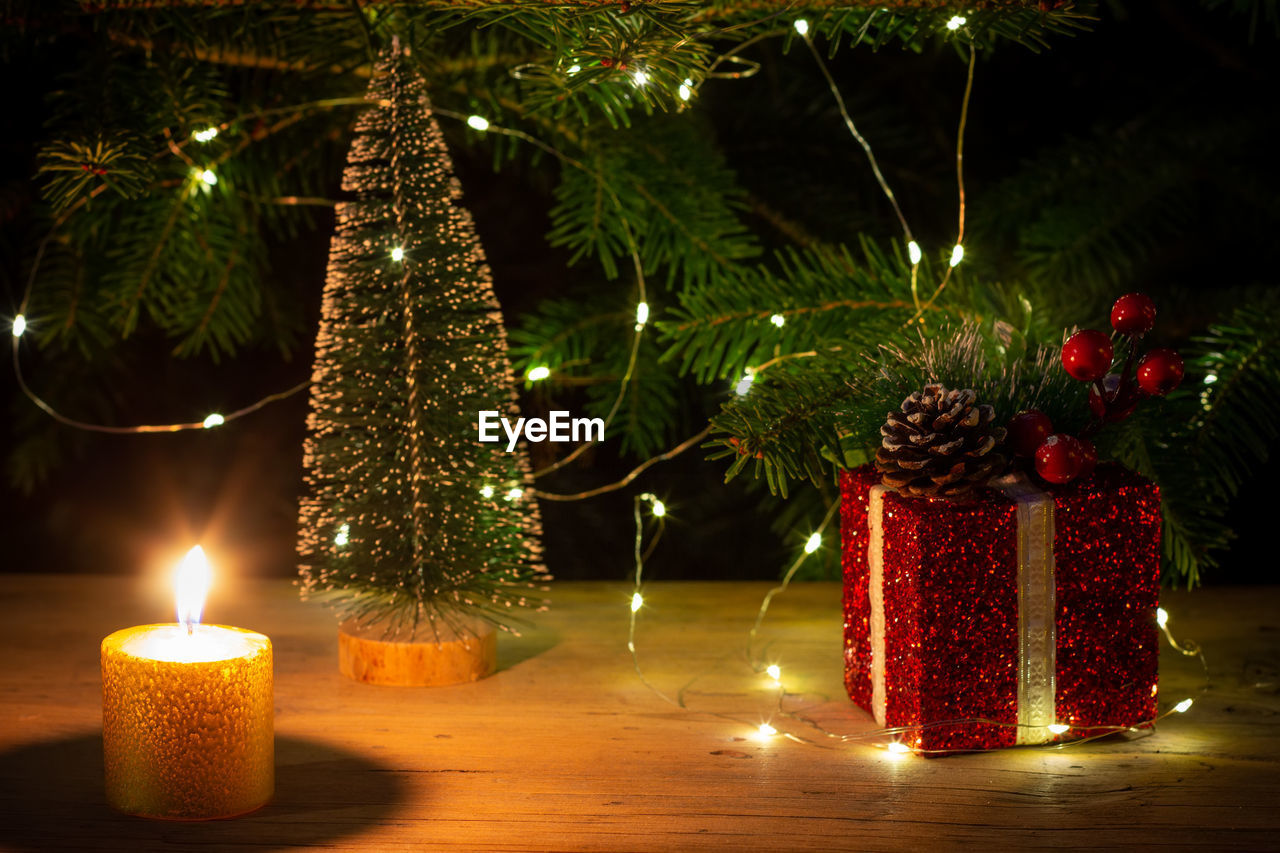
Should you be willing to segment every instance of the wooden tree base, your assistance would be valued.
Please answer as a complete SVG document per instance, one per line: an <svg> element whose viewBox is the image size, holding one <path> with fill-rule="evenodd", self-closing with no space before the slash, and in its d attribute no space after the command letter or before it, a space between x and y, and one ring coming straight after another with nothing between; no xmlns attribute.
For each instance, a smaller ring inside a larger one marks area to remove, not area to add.
<svg viewBox="0 0 1280 853"><path fill-rule="evenodd" d="M415 641L399 641L386 633L385 627L377 624L361 627L349 621L339 627L339 667L342 674L354 680L372 684L402 686L443 686L474 681L492 674L496 667L496 632L492 625L478 620L470 625L471 633L452 634L442 627L438 643L434 634Z"/></svg>

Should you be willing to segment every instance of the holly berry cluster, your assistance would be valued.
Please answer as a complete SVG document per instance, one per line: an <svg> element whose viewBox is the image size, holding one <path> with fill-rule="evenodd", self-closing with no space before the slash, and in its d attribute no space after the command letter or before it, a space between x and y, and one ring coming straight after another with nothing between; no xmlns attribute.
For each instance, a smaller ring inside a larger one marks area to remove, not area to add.
<svg viewBox="0 0 1280 853"><path fill-rule="evenodd" d="M1154 327L1157 307L1146 294L1132 293L1119 297L1112 306L1110 319L1115 332L1122 337L1126 352L1121 373L1114 372L1116 357L1112 336L1098 330L1081 330L1070 336L1062 348L1061 357L1064 368L1071 377L1091 384L1089 403L1094 419L1078 437L1063 433L1055 433L1050 418L1036 409L1019 412L1008 424L1008 444L1016 457L1033 461L1036 473L1048 483L1061 484L1090 475L1097 461L1096 449L1089 438L1106 424L1121 421L1130 416L1144 396L1165 396L1177 387L1184 375L1184 361L1176 351L1163 348L1152 349L1138 358L1138 346L1142 337Z"/></svg>

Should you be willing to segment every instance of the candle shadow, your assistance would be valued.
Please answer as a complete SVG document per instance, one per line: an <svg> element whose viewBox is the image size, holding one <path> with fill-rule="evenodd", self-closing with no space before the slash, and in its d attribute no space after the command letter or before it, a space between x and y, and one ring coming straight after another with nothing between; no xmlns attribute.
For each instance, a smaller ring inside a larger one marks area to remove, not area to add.
<svg viewBox="0 0 1280 853"><path fill-rule="evenodd" d="M97 733L19 746L0 753L0 849L19 851L54 851L114 849L137 851L197 847L203 851L252 849L267 850L327 844L354 836L388 818L407 795L404 780L389 768L321 742L287 737L276 737L276 797L253 814L227 820L196 822L154 821L121 814L105 805L101 733Z"/></svg>

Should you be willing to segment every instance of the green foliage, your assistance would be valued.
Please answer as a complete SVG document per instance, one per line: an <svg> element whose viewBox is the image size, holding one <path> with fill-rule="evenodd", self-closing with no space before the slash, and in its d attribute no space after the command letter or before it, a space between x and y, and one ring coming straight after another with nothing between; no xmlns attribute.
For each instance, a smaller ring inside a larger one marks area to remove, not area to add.
<svg viewBox="0 0 1280 853"><path fill-rule="evenodd" d="M110 139L98 138L86 141L66 139L54 141L40 153L40 173L48 178L45 185L46 195L56 212L61 213L75 203L89 200L97 189L102 186L127 199L134 199L143 192L151 179L149 163L139 152L140 144L119 132Z"/></svg>
<svg viewBox="0 0 1280 853"><path fill-rule="evenodd" d="M753 382L748 392L725 404L713 422L725 447L718 456L737 455L726 474L731 478L748 467L767 481L771 490L786 494L788 480L807 479L817 484L832 478L834 470L868 461L880 439L879 429L907 395L937 381L951 388L973 388L979 400L994 407L999 423L1030 407L1047 413L1060 431L1077 432L1088 421L1084 386L1071 380L1061 368L1057 349L1041 346L1029 352L1006 324L989 330L970 323L899 334L898 342L852 353L828 350L809 360L781 363Z"/></svg>
<svg viewBox="0 0 1280 853"><path fill-rule="evenodd" d="M327 228L338 164L357 120L373 51L399 37L430 84L433 102L455 116L484 115L495 127L486 134L446 121L451 144L476 150L505 174L551 200L549 241L578 263L589 287L557 294L525 312L512 336L519 368L551 365L552 378L528 389L539 403L571 402L595 417L617 411L610 431L625 453L648 455L697 430L700 412L725 400L710 447L734 477L749 468L778 495L799 479L819 484L768 510L785 529L807 531L825 511L832 468L864 460L885 412L928 379L975 387L1003 413L1033 401L1067 429L1083 416L1082 386L1064 382L1051 354L1067 326L1101 321L1108 301L1123 290L1152 289L1194 263L1199 278L1231 277L1221 258L1248 255L1264 270L1280 262L1273 241L1240 238L1280 219L1278 197L1253 176L1278 128L1265 102L1196 114L1173 96L1109 119L1029 158L1000 184L973 187L967 259L946 278L945 255L926 258L915 280L869 182L788 183L799 159L832 145L816 137L798 152L749 146L766 122L837 121L822 85L793 72L809 59L792 24L803 17L820 52L842 59L851 49L917 51L923 65L974 42L981 54L1017 43L1034 50L1092 24L1093 3L977 2L957 33L945 28L957 7L697 2L693 0L549 6L545 2L378 4L75 2L12 4L0 45L9 57L29 51L71 51L76 70L55 84L37 164L43 203L27 212L35 226L8 266L23 273L47 236L27 310L44 388L68 407L111 419L106 392L122 340L162 337L177 356L230 357L265 339L290 352L302 331L303 305L280 284L269 250L297 234ZM1102 434L1107 452L1160 479L1171 576L1197 581L1229 538L1222 507L1265 454L1276 418L1246 416L1274 379L1274 329L1262 312L1226 318L1193 347L1187 389ZM878 77L846 93L927 246L939 246L941 195L951 128L924 127L935 100L882 111ZM755 108L761 117L728 140L718 95L757 69L779 77L786 116ZM1158 294L1171 336L1186 339L1215 308L1208 293ZM628 378L637 288L633 251L643 269L652 318ZM1202 5L1249 15L1251 31L1276 21L1272 0L1203 0ZM55 458L59 432L20 446L26 483ZM56 377L82 374L91 359L99 381L64 390ZM764 364L747 395L731 396L731 383ZM5 219L22 196L3 189ZM211 188L197 177L208 167L219 179ZM192 134L213 127L219 135L201 143ZM850 169L865 168L850 142Z"/></svg>
<svg viewBox="0 0 1280 853"><path fill-rule="evenodd" d="M706 132L685 117L654 117L626 131L596 134L583 168L566 167L556 190L549 243L572 250L572 262L589 255L598 261L610 279L618 275L621 260L637 250L645 270L666 270L668 279L695 284L707 281L713 270L758 255L757 243L739 219L742 191Z"/></svg>
<svg viewBox="0 0 1280 853"><path fill-rule="evenodd" d="M651 340L642 339L629 382L624 382L634 343L635 312L619 312L615 295L597 288L579 297L543 301L536 312L523 316L519 326L511 330L512 354L517 373L522 376L535 366L546 366L552 371L549 379L527 384L536 402L548 410L571 408L602 419L615 415L606 432L608 438L620 437L620 452L646 456L662 451L676 439L675 429L689 427L680 421L681 403L688 402L689 393L677 375L658 363L657 349Z"/></svg>

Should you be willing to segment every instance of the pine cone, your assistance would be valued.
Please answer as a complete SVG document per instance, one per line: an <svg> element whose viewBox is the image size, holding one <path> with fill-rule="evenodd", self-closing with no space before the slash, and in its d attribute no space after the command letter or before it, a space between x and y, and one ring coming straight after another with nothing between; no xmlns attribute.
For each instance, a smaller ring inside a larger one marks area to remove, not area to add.
<svg viewBox="0 0 1280 853"><path fill-rule="evenodd" d="M883 441L876 457L876 467L883 475L883 483L910 497L961 498L1004 471L1007 460L994 448L1004 440L1005 428L993 425L995 413L989 404L975 405L977 394L972 390L948 390L940 384L931 384L907 397L902 403L901 413L891 412L881 430Z"/></svg>

